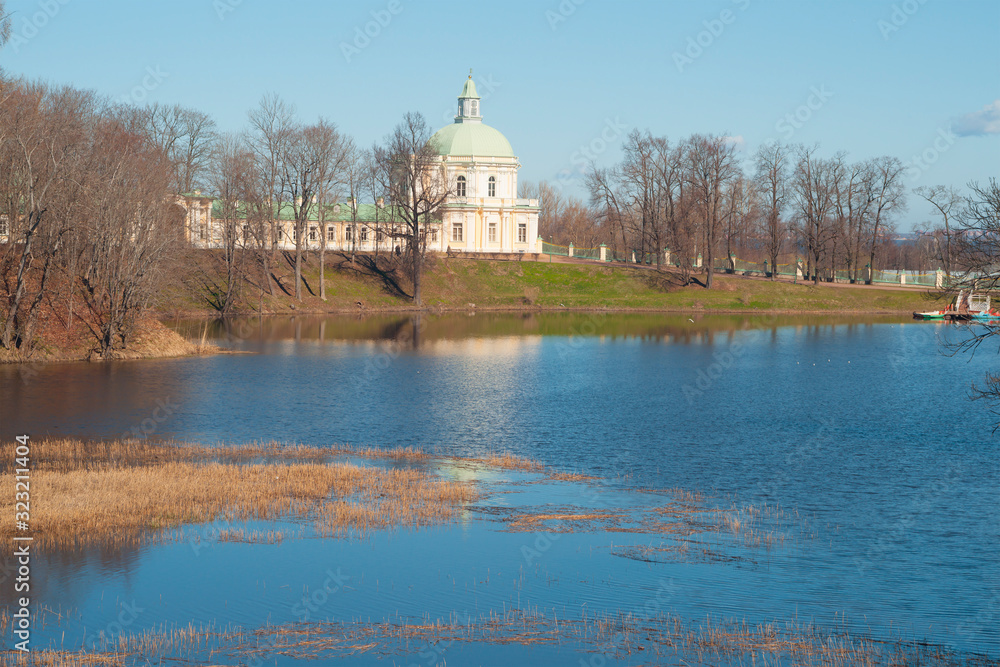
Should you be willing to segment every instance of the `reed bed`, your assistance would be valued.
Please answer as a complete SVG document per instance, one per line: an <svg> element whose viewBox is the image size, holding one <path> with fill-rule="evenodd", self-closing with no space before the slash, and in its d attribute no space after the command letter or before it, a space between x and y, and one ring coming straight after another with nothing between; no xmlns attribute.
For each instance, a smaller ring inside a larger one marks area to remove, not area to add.
<svg viewBox="0 0 1000 667"><path fill-rule="evenodd" d="M325 462L346 457L414 461L430 460L430 455L413 447L384 449L344 445L312 446L271 441L234 445L207 446L187 443L161 442L142 439L122 439L106 441L92 441L65 438L32 440L32 470L66 471L83 469L87 470L155 465L170 461L213 461L224 462L275 461L279 460ZM0 473L12 472L14 465L13 457L4 457L0 462Z"/></svg>
<svg viewBox="0 0 1000 667"><path fill-rule="evenodd" d="M366 450L276 446L274 442L244 447L216 448L130 441L88 443L74 440L33 441L32 500L32 528L37 548L71 548L98 543L111 546L141 543L175 526L225 519L229 521L314 517L325 535L405 524L421 525L450 518L454 506L479 497L471 483L443 481L424 471L380 468L322 461L323 456L365 455ZM378 457L421 458L423 454L414 450L378 451ZM13 495L0 499L0 511L13 515ZM0 524L0 539L8 539L14 534L13 524ZM337 510L349 503L356 509L352 514ZM12 470L3 475L13 488Z"/></svg>
<svg viewBox="0 0 1000 667"><path fill-rule="evenodd" d="M270 531L261 531L255 530L247 531L241 528L239 529L226 529L219 531L217 538L218 542L231 542L251 544L280 544L284 539L284 534L280 531L268 530Z"/></svg>
<svg viewBox="0 0 1000 667"><path fill-rule="evenodd" d="M458 642L492 645L518 645L557 644L570 647L585 655L601 655L620 660L639 657L645 665L664 662L749 665L788 664L823 667L923 665L930 667L955 667L959 665L997 667L997 661L955 653L943 647L895 638L876 640L866 634L857 634L845 625L825 629L788 623L725 622L711 618L695 623L667 613L648 618L619 614L561 618L534 610L506 609L463 621L454 618L414 621L399 618L380 622L329 621L266 626L250 631L237 628L220 630L212 626L191 626L128 634L88 652L40 651L12 660L16 665L54 667L105 664L111 665L177 663L192 665L263 663L281 656L299 660L327 661L359 654L370 654L373 660L419 652L429 645Z"/></svg>
<svg viewBox="0 0 1000 667"><path fill-rule="evenodd" d="M534 472L541 472L546 469L544 465L537 461L528 458L515 455L509 452L505 452L495 453L495 452L483 457L455 457L456 460L464 462L483 465L494 468L512 470Z"/></svg>

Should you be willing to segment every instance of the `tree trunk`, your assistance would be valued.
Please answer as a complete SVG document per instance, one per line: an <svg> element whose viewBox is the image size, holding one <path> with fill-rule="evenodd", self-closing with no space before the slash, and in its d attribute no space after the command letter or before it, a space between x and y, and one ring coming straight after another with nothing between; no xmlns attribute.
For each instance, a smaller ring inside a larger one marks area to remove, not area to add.
<svg viewBox="0 0 1000 667"><path fill-rule="evenodd" d="M302 261L302 242L303 230L297 225L295 244L296 255L295 256L295 297L300 303L302 300L302 294L301 285L302 271L301 267Z"/></svg>

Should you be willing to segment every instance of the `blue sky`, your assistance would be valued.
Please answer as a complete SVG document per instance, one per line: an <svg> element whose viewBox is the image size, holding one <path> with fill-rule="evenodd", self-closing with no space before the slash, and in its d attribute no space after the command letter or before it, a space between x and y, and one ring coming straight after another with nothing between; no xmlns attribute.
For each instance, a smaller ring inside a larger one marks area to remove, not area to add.
<svg viewBox="0 0 1000 667"><path fill-rule="evenodd" d="M14 20L12 41L0 52L0 64L7 73L91 88L108 95L192 106L213 115L222 130L242 130L248 110L270 91L294 104L303 122L326 116L364 147L380 139L409 111L421 111L435 128L448 123L468 68L473 68L486 122L505 133L522 163L521 178L561 183L566 195L585 196L578 174L589 153L602 166L619 159L622 134L636 127L677 140L696 132L739 136L745 158L770 137L818 145L824 155L845 150L852 161L889 153L909 163L907 185L963 184L1000 175L1000 3L995 0L890 0L808 2L736 0L693 2L613 2L609 0L556 0L458 3L429 0L383 0L355 2L304 0L6 0ZM898 221L901 232L931 217L928 207L911 195L909 211Z"/></svg>

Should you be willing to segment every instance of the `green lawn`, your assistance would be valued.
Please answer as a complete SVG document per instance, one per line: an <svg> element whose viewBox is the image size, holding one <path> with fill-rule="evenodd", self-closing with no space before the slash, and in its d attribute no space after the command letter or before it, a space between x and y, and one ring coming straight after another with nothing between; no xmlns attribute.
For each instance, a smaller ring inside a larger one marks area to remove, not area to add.
<svg viewBox="0 0 1000 667"><path fill-rule="evenodd" d="M525 261L520 262L435 258L430 260L424 277L423 296L425 307L463 309L474 303L477 308L552 308L664 310L701 312L744 311L835 312L839 311L896 313L928 309L935 305L922 289L894 290L877 287L840 287L780 282L716 274L712 291L697 285L679 287L676 275L626 266L582 265ZM318 265L313 257L303 274L310 290L301 304L283 291L259 301L259 288L244 284L242 304L244 313L260 307L266 312L357 310L359 301L365 310L412 309L411 299L394 292L383 280L342 262L326 267L327 301L318 299ZM165 290L158 307L161 312L212 312L204 293L205 281L192 274ZM288 265L280 271L283 286L292 294L294 289ZM211 262L201 260L198 272L213 271ZM402 289L409 291L411 287L403 280Z"/></svg>

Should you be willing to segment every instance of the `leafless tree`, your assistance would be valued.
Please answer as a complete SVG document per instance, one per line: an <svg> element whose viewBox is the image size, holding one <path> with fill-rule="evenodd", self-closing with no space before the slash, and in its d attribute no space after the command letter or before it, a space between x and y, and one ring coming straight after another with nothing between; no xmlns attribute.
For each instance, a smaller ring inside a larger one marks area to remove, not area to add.
<svg viewBox="0 0 1000 667"><path fill-rule="evenodd" d="M319 254L319 280L320 298L326 301L325 257L327 242L326 217L329 208L339 201L342 188L350 186L350 168L357 160L357 151L352 139L342 134L331 124L321 120L309 134L317 156L318 220L320 249ZM352 196L352 202L357 200Z"/></svg>
<svg viewBox="0 0 1000 667"><path fill-rule="evenodd" d="M839 181L840 185L835 194L835 213L839 227L843 230L844 240L844 253L843 257L847 267L850 282L855 283L859 280L862 249L866 247L866 235L870 224L872 199L871 194L871 183L874 176L870 162L858 162L843 166L843 173Z"/></svg>
<svg viewBox="0 0 1000 667"><path fill-rule="evenodd" d="M555 238L557 230L560 227L564 208L566 203L561 192L544 180L536 184L526 180L518 180L518 196L522 198L537 199L539 203L539 215L538 224L539 234L544 238L552 238L554 243L567 244L573 239Z"/></svg>
<svg viewBox="0 0 1000 667"><path fill-rule="evenodd" d="M7 310L0 336L0 345L7 349L31 345L38 311L78 205L83 178L88 175L86 160L92 146L88 125L97 110L94 95L69 88L51 89L44 85L14 82L0 104L0 120L4 152L11 188L6 194L6 214L10 241L3 268L3 276L7 293Z"/></svg>
<svg viewBox="0 0 1000 667"><path fill-rule="evenodd" d="M721 224L723 213L723 189L725 184L736 175L738 169L734 145L722 137L711 135L695 135L688 139L686 146L686 172L685 179L691 188L691 192L700 214L706 259L706 278L705 287L711 289L713 284L714 258L721 232Z"/></svg>
<svg viewBox="0 0 1000 667"><path fill-rule="evenodd" d="M879 245L884 242L893 228L894 216L906 208L906 192L903 182L905 167L899 158L888 156L882 156L871 160L870 169L872 174L871 189L869 196L871 200L871 231L869 251L869 266L874 272L876 264L876 255Z"/></svg>
<svg viewBox="0 0 1000 667"><path fill-rule="evenodd" d="M141 136L127 131L115 120L103 120L96 129L94 158L87 167L99 186L88 196L81 279L83 297L91 316L88 322L99 344L99 353L107 358L127 346L135 331L140 316L151 305L162 279L166 261L178 243L170 219L172 166L168 156Z"/></svg>
<svg viewBox="0 0 1000 667"><path fill-rule="evenodd" d="M787 224L783 217L788 195L789 165L789 148L778 141L760 147L756 155L756 183L761 196L763 211L765 249L770 262L771 279L775 281L777 274L778 258L784 248L785 240L787 236Z"/></svg>
<svg viewBox="0 0 1000 667"><path fill-rule="evenodd" d="M9 39L11 31L11 21L10 14L5 11L5 4L4 0L0 0L0 47L6 44Z"/></svg>
<svg viewBox="0 0 1000 667"><path fill-rule="evenodd" d="M418 305L422 305L422 274L428 227L440 216L440 209L451 192L451 184L447 182L439 155L429 141L431 135L429 126L421 113L406 113L403 120L375 151L375 160L388 166L387 179L381 186L385 202L395 207L402 227L413 288L412 300Z"/></svg>
<svg viewBox="0 0 1000 667"><path fill-rule="evenodd" d="M627 200L618 187L618 169L598 168L592 166L586 175L586 182L590 195L590 204L595 216L602 221L602 225L607 229L611 242L612 252L619 252L622 256L626 255L629 249Z"/></svg>
<svg viewBox="0 0 1000 667"><path fill-rule="evenodd" d="M954 261L952 279L944 288L943 294L955 294L962 290L970 290L989 293L1000 287L1000 183L994 176L984 185L974 181L968 184L969 194L965 197L963 206L956 214L952 248ZM983 343L991 340L1000 335L1000 326L990 321L985 321L967 329L967 334L956 343L949 346L953 352L975 353ZM971 397L987 401L994 413L1000 415L1000 373L988 372L982 385L973 385ZM1000 428L999 422L993 432Z"/></svg>
<svg viewBox="0 0 1000 667"><path fill-rule="evenodd" d="M734 259L737 247L742 243L744 248L753 235L752 231L760 214L757 191L749 179L741 172L737 171L734 177L724 186L723 229L727 257L730 263L730 268L735 269Z"/></svg>
<svg viewBox="0 0 1000 667"><path fill-rule="evenodd" d="M285 191L283 159L291 135L296 127L293 107L285 103L275 94L263 96L257 108L249 111L250 130L248 134L248 143L255 156L257 168L257 190L263 194L258 213L262 216L269 231L267 242L267 252L261 255L262 270L270 295L274 293L270 267L279 239L279 221L282 196Z"/></svg>
<svg viewBox="0 0 1000 667"><path fill-rule="evenodd" d="M958 212L965 200L956 188L941 185L931 187L923 186L915 189L914 193L926 200L935 208L942 219L943 226L942 243L939 253L945 273L950 277L953 265L952 260L952 240L951 221L954 214Z"/></svg>
<svg viewBox="0 0 1000 667"><path fill-rule="evenodd" d="M244 278L244 268L248 246L253 247L255 238L249 219L251 215L246 202L253 197L254 157L240 136L227 135L220 138L214 152L210 181L212 191L218 202L218 215L222 228L223 255L226 271L226 285L216 305L223 316L229 315L234 308L238 292Z"/></svg>
<svg viewBox="0 0 1000 667"><path fill-rule="evenodd" d="M161 148L172 162L174 171L174 187L178 193L188 193L205 184L216 136L214 120L204 112L175 105L170 106L154 103L143 110L141 118L146 131L152 142Z"/></svg>
<svg viewBox="0 0 1000 667"><path fill-rule="evenodd" d="M835 208L835 201L838 184L838 161L817 158L815 147L800 147L797 152L798 156L792 179L792 185L795 198L796 215L799 223L799 231L805 245L810 264L809 271L814 283L818 284L820 277L819 268L833 233L832 218Z"/></svg>

